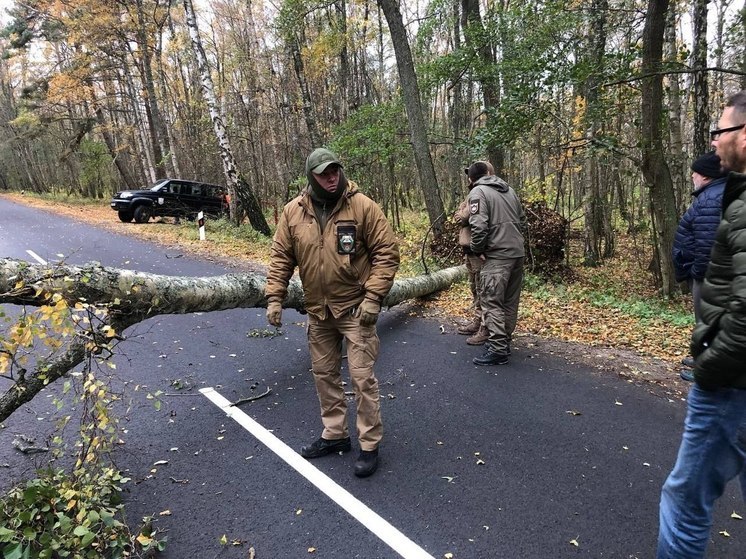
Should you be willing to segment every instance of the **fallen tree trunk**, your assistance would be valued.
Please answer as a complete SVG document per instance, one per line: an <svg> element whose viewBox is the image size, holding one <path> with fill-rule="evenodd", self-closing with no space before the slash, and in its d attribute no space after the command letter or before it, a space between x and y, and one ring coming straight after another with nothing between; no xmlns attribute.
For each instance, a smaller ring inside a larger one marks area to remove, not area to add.
<svg viewBox="0 0 746 559"><path fill-rule="evenodd" d="M176 277L105 267L95 262L82 266L57 266L39 265L12 259L0 259L0 303L40 307L49 303L50 294L59 294L71 308L82 301L107 309L107 318L94 329L87 331L87 337L75 339L58 355L38 359L33 371L17 370L10 378L15 382L0 398L0 423L18 408L31 400L47 385L65 375L90 355L108 347L111 337L111 329L119 334L129 327L153 316L234 309L266 307L264 293L266 277L259 274L232 274L210 277ZM458 266L422 276L396 280L383 305L388 307L442 290L466 278L466 267ZM305 307L302 286L298 279L291 280L283 307L303 312Z"/></svg>

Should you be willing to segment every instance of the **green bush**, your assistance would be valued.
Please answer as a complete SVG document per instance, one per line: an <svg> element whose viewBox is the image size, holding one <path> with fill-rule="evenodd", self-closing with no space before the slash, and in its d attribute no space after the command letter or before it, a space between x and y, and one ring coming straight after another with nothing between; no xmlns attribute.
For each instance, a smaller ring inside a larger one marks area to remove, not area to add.
<svg viewBox="0 0 746 559"><path fill-rule="evenodd" d="M60 558L83 559L115 559L133 557L135 549L161 551L165 545L165 539L158 541L149 533L143 532L135 540L122 519L121 486L129 480L112 468L91 469L80 468L70 476L61 469L39 471L40 476L10 490L0 501L0 556L4 559L55 559Z"/></svg>

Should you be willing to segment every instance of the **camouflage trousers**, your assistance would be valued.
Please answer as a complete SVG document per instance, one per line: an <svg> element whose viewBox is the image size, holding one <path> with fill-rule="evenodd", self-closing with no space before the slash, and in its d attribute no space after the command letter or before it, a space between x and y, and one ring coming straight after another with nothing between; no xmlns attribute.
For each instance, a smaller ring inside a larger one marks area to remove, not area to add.
<svg viewBox="0 0 746 559"><path fill-rule="evenodd" d="M523 279L523 270L524 258L504 259L488 258L483 264L480 275L480 301L482 308L484 324L489 332L489 337L486 343L489 350L501 354L506 354L516 326L521 288Z"/></svg>
<svg viewBox="0 0 746 559"><path fill-rule="evenodd" d="M349 374L355 397L357 412L356 424L360 449L368 451L376 449L382 439L383 429L381 418L379 388L373 369L378 356L380 344L375 325L367 327L359 325L359 319L346 312L341 318L334 318L330 313L324 321L308 315L308 339L315 384L320 405L323 428L322 438L337 439L349 436L347 416L347 402L341 377L342 350L343 340L346 340Z"/></svg>
<svg viewBox="0 0 746 559"><path fill-rule="evenodd" d="M480 299L480 274L484 261L477 256L472 254L467 254L465 257L465 263L469 276L470 289L473 299L475 317L482 321L482 309Z"/></svg>

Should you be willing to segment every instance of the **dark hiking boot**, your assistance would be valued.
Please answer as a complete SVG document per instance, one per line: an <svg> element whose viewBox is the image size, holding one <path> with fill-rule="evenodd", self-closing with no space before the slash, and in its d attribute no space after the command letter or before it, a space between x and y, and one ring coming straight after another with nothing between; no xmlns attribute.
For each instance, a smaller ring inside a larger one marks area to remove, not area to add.
<svg viewBox="0 0 746 559"><path fill-rule="evenodd" d="M351 442L349 437L346 438L330 440L319 438L311 444L301 448L301 456L307 459L318 458L333 453L351 451Z"/></svg>
<svg viewBox="0 0 746 559"><path fill-rule="evenodd" d="M458 334L465 335L472 335L478 332L479 328L480 330L481 321L479 318L475 318L468 323L461 326L457 329Z"/></svg>
<svg viewBox="0 0 746 559"><path fill-rule="evenodd" d="M683 359L681 363L685 366L691 368L693 368L695 364L694 359L690 356L688 356Z"/></svg>
<svg viewBox="0 0 746 559"><path fill-rule="evenodd" d="M487 329L482 326L475 334L466 339L466 343L469 345L476 346L484 345L489 338L489 333Z"/></svg>
<svg viewBox="0 0 746 559"><path fill-rule="evenodd" d="M695 378L692 370L688 369L680 371L680 376L684 381L689 382L694 382Z"/></svg>
<svg viewBox="0 0 746 559"><path fill-rule="evenodd" d="M356 461L354 467L354 475L361 478L370 476L377 470L378 464L378 449L370 451L361 450L357 460Z"/></svg>
<svg viewBox="0 0 746 559"><path fill-rule="evenodd" d="M508 363L508 356L506 355L489 350L482 355L482 356L474 358L473 361L474 364L482 366L495 365L503 365Z"/></svg>

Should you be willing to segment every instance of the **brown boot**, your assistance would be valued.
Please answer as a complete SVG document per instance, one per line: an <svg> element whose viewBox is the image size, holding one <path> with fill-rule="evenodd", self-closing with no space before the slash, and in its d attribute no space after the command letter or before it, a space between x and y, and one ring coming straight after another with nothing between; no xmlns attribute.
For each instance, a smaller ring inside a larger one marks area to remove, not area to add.
<svg viewBox="0 0 746 559"><path fill-rule="evenodd" d="M475 334L465 340L468 345L477 346L484 345L489 337L489 333L487 329L482 326Z"/></svg>
<svg viewBox="0 0 746 559"><path fill-rule="evenodd" d="M462 326L457 329L458 334L465 335L471 335L477 333L480 327L481 323L481 319L476 317L468 323Z"/></svg>

